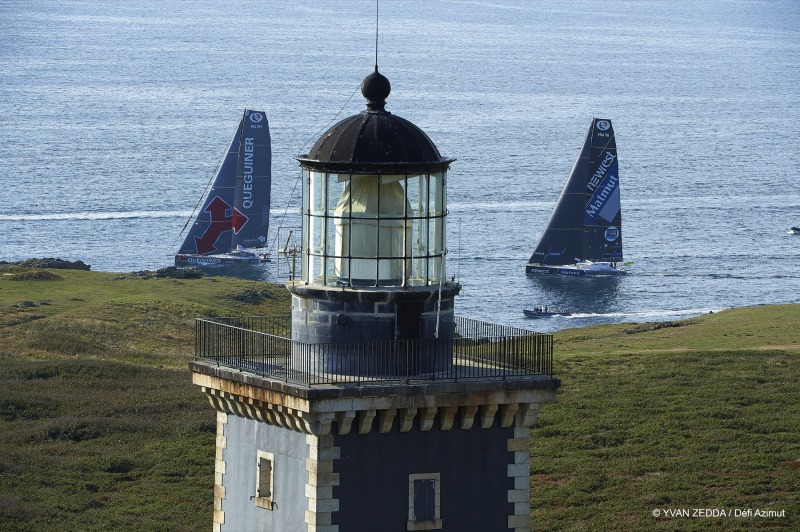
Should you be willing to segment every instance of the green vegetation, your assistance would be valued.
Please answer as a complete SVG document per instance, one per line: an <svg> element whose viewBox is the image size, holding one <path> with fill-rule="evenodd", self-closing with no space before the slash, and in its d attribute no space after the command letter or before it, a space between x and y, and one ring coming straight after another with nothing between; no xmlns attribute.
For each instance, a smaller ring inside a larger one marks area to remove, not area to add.
<svg viewBox="0 0 800 532"><path fill-rule="evenodd" d="M287 314L290 300L284 287L230 278L162 279L90 271L0 268L0 495L0 530L209 530L213 505L215 413L192 383L186 364L192 355L195 316ZM532 521L534 530L670 530L800 528L800 410L796 394L800 371L800 305L743 308L667 324L628 324L563 331L556 335L555 367L562 384L557 402L542 409L531 435ZM784 511L786 517L653 517L653 510L706 509Z"/></svg>
<svg viewBox="0 0 800 532"><path fill-rule="evenodd" d="M256 315L288 313L289 297L284 287L231 278L165 279L87 271L0 268L0 434L0 530L106 530L189 531L210 529L213 501L215 434L215 413L192 383L187 363L193 353L194 317L216 315Z"/></svg>
<svg viewBox="0 0 800 532"><path fill-rule="evenodd" d="M164 370L88 358L34 360L4 354L0 359L0 429L3 435L0 445L0 530L207 530L210 512L209 494L213 493L215 418L208 404L201 401L187 371Z"/></svg>
<svg viewBox="0 0 800 532"><path fill-rule="evenodd" d="M38 359L55 357L86 356L132 364L185 370L188 358L193 354L194 318L207 316L288 314L290 296L282 286L226 277L204 277L195 279L156 278L137 275L71 270L48 270L24 268L0 268L0 351Z"/></svg>
<svg viewBox="0 0 800 532"><path fill-rule="evenodd" d="M797 390L800 373L800 304L742 308L668 324L624 324L563 331L555 336L555 366L562 383L556 403L543 408L532 430L531 461L532 483L532 523L537 530L749 530L763 528L800 528L800 411ZM668 517L664 510L689 510L691 516L697 510L710 514L724 509L728 517ZM784 511L785 517L742 517L745 510ZM655 519L654 509L662 513Z"/></svg>

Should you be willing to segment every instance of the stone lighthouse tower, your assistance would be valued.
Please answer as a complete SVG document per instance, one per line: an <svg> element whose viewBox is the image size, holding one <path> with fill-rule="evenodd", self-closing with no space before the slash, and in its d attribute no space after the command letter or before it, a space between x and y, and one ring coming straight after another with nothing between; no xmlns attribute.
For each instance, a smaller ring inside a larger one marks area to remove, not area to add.
<svg viewBox="0 0 800 532"><path fill-rule="evenodd" d="M529 429L541 405L554 400L559 381L552 377L552 336L458 317L454 312L454 299L461 287L446 272L447 171L453 159L443 158L430 138L416 125L385 110L391 83L376 70L361 82L367 110L339 122L322 135L307 155L299 156L303 182L301 266L300 278L286 284L292 295L291 317L198 319L193 378L218 412L214 530L257 531L399 532L412 530L497 531L530 530Z"/></svg>

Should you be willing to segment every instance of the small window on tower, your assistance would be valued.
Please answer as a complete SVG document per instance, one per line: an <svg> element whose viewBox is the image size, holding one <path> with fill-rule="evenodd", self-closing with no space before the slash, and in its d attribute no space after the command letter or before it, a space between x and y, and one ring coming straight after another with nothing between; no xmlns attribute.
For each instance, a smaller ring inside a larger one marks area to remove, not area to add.
<svg viewBox="0 0 800 532"><path fill-rule="evenodd" d="M256 489L255 502L256 506L270 510L272 510L273 502L274 476L274 454L262 451L258 451L257 456L257 468Z"/></svg>
<svg viewBox="0 0 800 532"><path fill-rule="evenodd" d="M435 530L442 529L442 523L440 509L440 489L441 485L439 473L409 474L409 506L407 526L407 531Z"/></svg>

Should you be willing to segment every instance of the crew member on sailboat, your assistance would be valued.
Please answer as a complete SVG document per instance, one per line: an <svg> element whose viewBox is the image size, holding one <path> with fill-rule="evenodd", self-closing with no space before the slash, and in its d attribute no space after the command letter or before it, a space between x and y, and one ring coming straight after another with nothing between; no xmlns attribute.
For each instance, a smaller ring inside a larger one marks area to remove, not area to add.
<svg viewBox="0 0 800 532"><path fill-rule="evenodd" d="M538 244L526 267L526 273L581 276L586 275L613 275L624 274L622 244L620 191L617 155L614 133L610 120L595 118L552 215Z"/></svg>

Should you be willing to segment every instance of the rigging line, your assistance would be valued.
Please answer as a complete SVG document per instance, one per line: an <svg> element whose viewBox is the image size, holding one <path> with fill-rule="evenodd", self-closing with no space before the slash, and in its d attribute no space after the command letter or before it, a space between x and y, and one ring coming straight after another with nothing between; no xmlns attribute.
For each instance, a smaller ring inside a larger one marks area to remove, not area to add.
<svg viewBox="0 0 800 532"><path fill-rule="evenodd" d="M375 47L375 71L378 72L378 50L379 16L379 0L376 0L376 24Z"/></svg>
<svg viewBox="0 0 800 532"><path fill-rule="evenodd" d="M293 199L297 189L298 184L302 176L302 171L295 181L284 211L277 228L275 237L268 253L272 253L272 249L277 249L278 241L278 232L283 228L283 224L287 215L288 209ZM340 109L328 122L306 141L298 151L298 152L302 152L309 142L315 138L318 138L321 133L326 130L331 123L342 113L358 90L360 87L360 83L351 94Z"/></svg>

